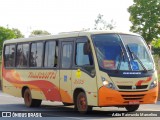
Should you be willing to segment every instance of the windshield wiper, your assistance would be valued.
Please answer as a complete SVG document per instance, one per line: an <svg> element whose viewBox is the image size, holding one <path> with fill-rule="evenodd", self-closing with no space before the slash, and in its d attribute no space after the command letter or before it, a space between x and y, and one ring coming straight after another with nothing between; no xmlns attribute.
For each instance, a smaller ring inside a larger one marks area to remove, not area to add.
<svg viewBox="0 0 160 120"><path fill-rule="evenodd" d="M123 49L120 45L121 49L121 53L118 63L117 70L119 70L121 65L121 63L122 59L125 63L125 54Z"/></svg>
<svg viewBox="0 0 160 120"><path fill-rule="evenodd" d="M134 60L135 57L137 60L138 60L145 72L147 72L147 70L143 63L142 62L136 54L132 51L131 50L129 46L127 45L126 45L128 50L131 55L133 60ZM134 56L134 57L133 58L133 56Z"/></svg>

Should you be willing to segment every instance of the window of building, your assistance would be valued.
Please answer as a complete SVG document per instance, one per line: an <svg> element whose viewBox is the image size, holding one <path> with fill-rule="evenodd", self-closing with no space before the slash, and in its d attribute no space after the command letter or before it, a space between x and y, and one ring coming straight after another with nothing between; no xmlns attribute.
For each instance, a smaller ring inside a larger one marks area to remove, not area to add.
<svg viewBox="0 0 160 120"><path fill-rule="evenodd" d="M16 62L16 66L19 67L27 67L28 63L29 49L29 44L19 44L17 47L17 51Z"/></svg>
<svg viewBox="0 0 160 120"><path fill-rule="evenodd" d="M56 41L48 41L47 43L46 41L45 48L45 56L44 67L56 67L57 65L57 55L58 57L56 50L57 45L56 47Z"/></svg>
<svg viewBox="0 0 160 120"><path fill-rule="evenodd" d="M41 42L37 42L39 43L32 43L31 45L30 60L30 67L41 67L42 66L42 62L43 48L43 43Z"/></svg>
<svg viewBox="0 0 160 120"><path fill-rule="evenodd" d="M6 67L14 67L15 59L15 45L7 45L5 48L4 62L6 63L4 63Z"/></svg>

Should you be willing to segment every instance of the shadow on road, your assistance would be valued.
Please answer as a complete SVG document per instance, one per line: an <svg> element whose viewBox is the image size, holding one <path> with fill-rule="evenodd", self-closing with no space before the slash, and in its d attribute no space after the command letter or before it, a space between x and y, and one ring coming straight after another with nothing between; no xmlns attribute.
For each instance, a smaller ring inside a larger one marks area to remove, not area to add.
<svg viewBox="0 0 160 120"><path fill-rule="evenodd" d="M43 115L41 116L48 117L89 117L87 118L92 117L113 117L112 114L118 113L116 114L126 113L126 111L105 111L95 110L91 111L87 114L82 114L78 113L80 112L74 111L73 107L68 107L61 105L56 106L46 105L42 105L41 107L37 108L30 108L26 107L22 104L9 104L5 105L0 105L0 111L11 111L15 112L13 111L20 112L39 112Z"/></svg>

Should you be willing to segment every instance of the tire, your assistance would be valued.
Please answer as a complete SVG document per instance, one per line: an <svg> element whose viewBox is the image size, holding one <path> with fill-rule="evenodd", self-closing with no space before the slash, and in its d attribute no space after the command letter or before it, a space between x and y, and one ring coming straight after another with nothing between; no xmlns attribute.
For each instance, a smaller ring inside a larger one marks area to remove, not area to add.
<svg viewBox="0 0 160 120"><path fill-rule="evenodd" d="M80 92L77 96L75 103L75 110L78 110L80 113L85 114L92 111L92 106L88 106L87 99L87 98L84 92Z"/></svg>
<svg viewBox="0 0 160 120"><path fill-rule="evenodd" d="M70 106L74 104L70 103L62 102L64 106Z"/></svg>
<svg viewBox="0 0 160 120"><path fill-rule="evenodd" d="M24 98L24 102L27 107L39 107L41 104L42 100L34 99L32 99L31 93L29 89L27 88L24 92L24 96L23 94Z"/></svg>
<svg viewBox="0 0 160 120"><path fill-rule="evenodd" d="M125 106L125 107L128 112L132 112L136 111L139 107L139 105L127 105L129 106Z"/></svg>

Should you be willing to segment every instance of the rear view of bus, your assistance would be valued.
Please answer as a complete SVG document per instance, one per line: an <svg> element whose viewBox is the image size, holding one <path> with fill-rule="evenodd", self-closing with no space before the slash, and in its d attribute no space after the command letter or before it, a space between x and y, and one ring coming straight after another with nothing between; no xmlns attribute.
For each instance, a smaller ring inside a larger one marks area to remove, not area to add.
<svg viewBox="0 0 160 120"><path fill-rule="evenodd" d="M141 36L133 34L130 34L113 33L109 34L95 34L91 36L96 54L100 72L99 75L100 76L98 82L98 105L101 106L111 106L124 107L129 111L134 111L138 109L140 104L151 104L156 103L157 97L158 96L157 75L155 68L154 62L152 56L148 47Z"/></svg>

